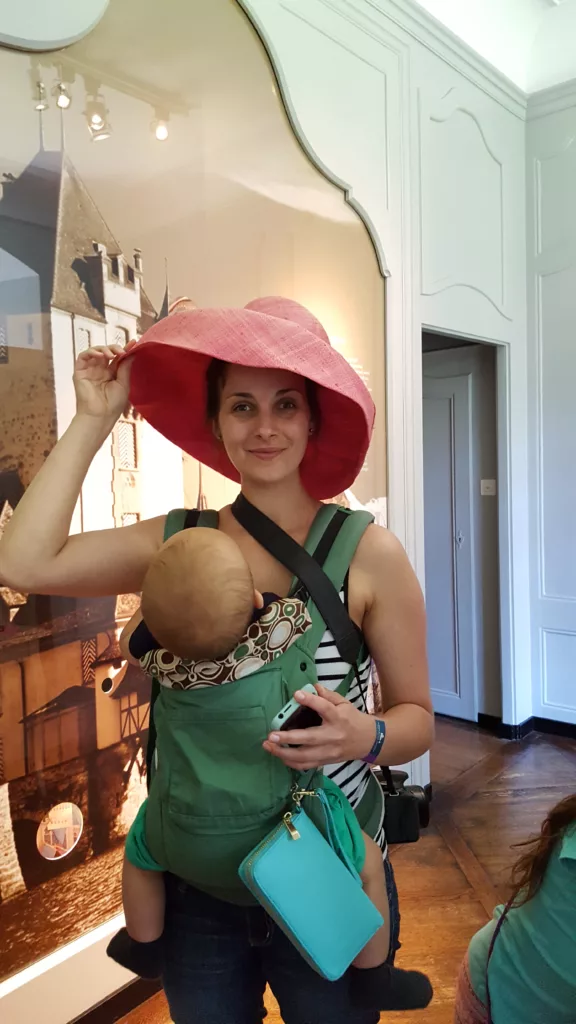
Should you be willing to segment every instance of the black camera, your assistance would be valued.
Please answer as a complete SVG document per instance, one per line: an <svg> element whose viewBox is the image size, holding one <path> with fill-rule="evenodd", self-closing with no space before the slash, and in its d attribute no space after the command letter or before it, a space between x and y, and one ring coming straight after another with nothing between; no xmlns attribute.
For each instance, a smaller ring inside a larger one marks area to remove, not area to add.
<svg viewBox="0 0 576 1024"><path fill-rule="evenodd" d="M416 785L406 785L408 773L397 770L393 771L386 767L375 768L376 776L384 791L385 799L385 815L384 824L387 841L391 844L397 844L415 842L420 838L420 831L428 826L430 818L430 795L423 787Z"/></svg>

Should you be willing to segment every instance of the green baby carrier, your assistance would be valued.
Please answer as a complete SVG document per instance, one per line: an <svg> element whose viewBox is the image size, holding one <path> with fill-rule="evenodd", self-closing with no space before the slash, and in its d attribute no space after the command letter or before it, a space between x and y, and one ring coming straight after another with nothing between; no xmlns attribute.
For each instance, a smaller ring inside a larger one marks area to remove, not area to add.
<svg viewBox="0 0 576 1024"><path fill-rule="evenodd" d="M289 805L291 790L299 775L262 748L274 717L302 685L317 683L315 657L327 625L314 600L306 595L312 625L272 662L230 684L177 691L153 682L148 750L149 794L146 815L146 839L151 855L164 868L199 889L232 903L249 905L255 901L238 877L238 867L246 855L278 824ZM314 569L323 568L321 583L327 583L332 597L340 593L359 542L372 518L367 512L350 512L332 504L321 507L306 540L305 551L315 559ZM373 775L355 814L367 834L375 835L381 817L382 795ZM191 513L177 509L167 516L165 539L189 525L218 528L218 512ZM337 690L345 697L367 650L355 634L356 660ZM266 535L266 525L278 534L282 531L240 498L260 519ZM326 587L314 590L316 602L325 607ZM260 531L254 533L267 550L277 550ZM349 627L351 623L340 599L336 603ZM286 542L301 555L303 550L283 533ZM295 578L290 595L295 594L301 580Z"/></svg>

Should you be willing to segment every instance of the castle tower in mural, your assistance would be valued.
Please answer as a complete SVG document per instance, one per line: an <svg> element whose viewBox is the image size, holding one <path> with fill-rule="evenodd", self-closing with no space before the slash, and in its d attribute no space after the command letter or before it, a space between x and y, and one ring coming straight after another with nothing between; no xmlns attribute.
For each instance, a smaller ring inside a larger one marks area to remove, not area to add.
<svg viewBox="0 0 576 1024"><path fill-rule="evenodd" d="M33 838L39 822L55 803L73 800L84 813L84 829L74 863L103 851L125 831L141 795L140 775L142 738L147 727L148 681L121 660L117 643L118 631L137 605L137 596L84 600L20 594L0 585L0 848L6 869L0 868L0 901L16 895L23 885L41 884L45 877ZM138 338L158 317L143 287L143 257L138 250L126 256L65 153L41 151L18 177L8 173L0 181L0 402L3 432L0 442L0 532L4 529L17 502L72 417L75 406L72 376L75 357L88 346L126 342ZM72 532L128 525L182 502L182 454L127 409L89 470L73 520ZM98 787L95 772L105 784Z"/></svg>

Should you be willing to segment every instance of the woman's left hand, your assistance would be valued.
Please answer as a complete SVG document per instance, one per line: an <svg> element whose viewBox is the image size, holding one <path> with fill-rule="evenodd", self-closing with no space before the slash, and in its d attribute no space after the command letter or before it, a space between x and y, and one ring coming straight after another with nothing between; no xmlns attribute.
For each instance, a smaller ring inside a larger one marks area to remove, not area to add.
<svg viewBox="0 0 576 1024"><path fill-rule="evenodd" d="M268 752L282 760L288 767L303 771L313 768L363 758L369 754L376 738L376 725L373 717L357 709L343 696L322 686L316 685L319 696L299 691L294 696L298 702L316 711L322 718L322 725L305 729L271 733L263 745Z"/></svg>

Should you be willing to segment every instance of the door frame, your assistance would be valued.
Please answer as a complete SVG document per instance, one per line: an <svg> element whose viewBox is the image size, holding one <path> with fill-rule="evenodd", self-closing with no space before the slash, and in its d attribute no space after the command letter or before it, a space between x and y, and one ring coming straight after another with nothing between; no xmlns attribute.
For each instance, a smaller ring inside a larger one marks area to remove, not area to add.
<svg viewBox="0 0 576 1024"><path fill-rule="evenodd" d="M465 518L468 535L467 541L469 548L468 554L470 578L466 587L464 579L459 586L459 569L455 538L453 538L454 557L453 562L453 571L455 602L455 641L457 653L457 679L461 683L460 660L461 635L459 623L462 617L461 602L466 603L466 594L462 594L462 586L470 591L468 595L472 613L469 642L471 653L472 710L473 718L468 721L477 721L479 701L478 654L478 639L476 626L478 612L477 589L478 570L475 547L476 527L472 489L473 485L473 456L471 416L472 402L471 373L449 373L441 377L424 374L424 354L430 363L446 358L447 350L423 352L423 380L426 375L431 380L445 380L452 379L466 382L468 405L467 435L465 441L467 452L469 472L468 499L468 512ZM455 461L453 457L453 506L456 510L456 490ZM426 519L426 505L424 500L424 523ZM457 527L456 518L453 525Z"/></svg>
<svg viewBox="0 0 576 1024"><path fill-rule="evenodd" d="M426 331L447 337L496 347L497 469L499 565L502 723L518 725L518 688L520 675L531 689L530 654L520 648L529 630L528 582L522 567L527 537L522 498L527 502L528 486L526 451L512 452L513 425L511 396L513 388L522 387L522 374L515 372L512 345L508 342L462 331L449 330L424 322L416 315L413 319L407 352L401 353L399 344L387 344L387 382L388 511L390 528L403 539L425 593L423 449L422 418L422 333ZM413 763L426 775L425 757ZM522 522L522 532L516 527L513 540L512 523Z"/></svg>

